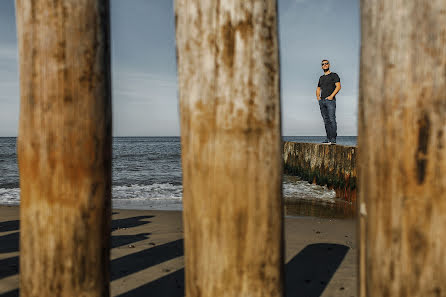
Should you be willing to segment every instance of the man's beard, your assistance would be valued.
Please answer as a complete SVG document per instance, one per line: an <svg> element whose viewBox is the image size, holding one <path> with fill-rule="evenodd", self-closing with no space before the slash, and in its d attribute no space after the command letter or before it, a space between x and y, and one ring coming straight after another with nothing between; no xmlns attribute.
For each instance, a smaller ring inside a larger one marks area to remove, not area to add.
<svg viewBox="0 0 446 297"><path fill-rule="evenodd" d="M323 70L324 72L324 73L329 71L329 68Z"/></svg>

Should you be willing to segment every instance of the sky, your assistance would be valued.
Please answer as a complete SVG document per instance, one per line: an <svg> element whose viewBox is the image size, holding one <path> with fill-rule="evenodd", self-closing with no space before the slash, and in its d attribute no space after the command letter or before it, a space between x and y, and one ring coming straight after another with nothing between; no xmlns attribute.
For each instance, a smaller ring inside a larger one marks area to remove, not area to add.
<svg viewBox="0 0 446 297"><path fill-rule="evenodd" d="M291 136L326 135L315 95L318 79L323 74L320 63L322 59L330 60L332 71L337 73L341 79L342 89L337 96L337 111L338 135L357 135L357 109L360 39L359 0L278 0L279 40L281 68L281 89L282 135ZM173 0L110 0L111 6L113 136L179 136L179 117L176 69ZM14 0L0 0L0 136L17 136L19 113L19 105L18 60Z"/></svg>

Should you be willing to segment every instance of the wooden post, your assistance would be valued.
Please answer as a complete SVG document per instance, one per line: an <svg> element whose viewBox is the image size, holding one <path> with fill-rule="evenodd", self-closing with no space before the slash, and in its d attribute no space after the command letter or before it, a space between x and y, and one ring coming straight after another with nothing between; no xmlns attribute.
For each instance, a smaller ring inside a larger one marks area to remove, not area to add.
<svg viewBox="0 0 446 297"><path fill-rule="evenodd" d="M360 296L409 296L413 297L446 296L446 102L444 92L446 88L446 1L434 0L428 2L413 0L362 0L362 39L360 85L359 132L359 188L360 232Z"/></svg>
<svg viewBox="0 0 446 297"><path fill-rule="evenodd" d="M197 0L177 0L175 9L180 104L184 195L183 193L185 239L186 296L220 297L225 296L283 296L283 232L281 190L282 167L279 92L279 69L276 12L276 0L261 0L247 1L241 0L219 1Z"/></svg>
<svg viewBox="0 0 446 297"><path fill-rule="evenodd" d="M21 103L18 148L21 193L20 276L20 296L109 296L109 246L111 210L111 121L109 19L109 5L107 0L16 0L20 66Z"/></svg>

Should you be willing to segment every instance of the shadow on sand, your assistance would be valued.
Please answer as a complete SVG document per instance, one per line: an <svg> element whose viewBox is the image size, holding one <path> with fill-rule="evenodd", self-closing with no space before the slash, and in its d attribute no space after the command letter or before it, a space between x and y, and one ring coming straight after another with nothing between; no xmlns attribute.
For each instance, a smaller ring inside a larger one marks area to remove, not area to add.
<svg viewBox="0 0 446 297"><path fill-rule="evenodd" d="M286 296L291 297L319 297L342 262L349 249L347 246L342 245L321 243L322 244L312 244L307 246L290 261L286 265ZM120 295L118 297L138 297L146 296L169 297L184 297L184 268L170 274Z"/></svg>
<svg viewBox="0 0 446 297"><path fill-rule="evenodd" d="M131 274L172 259L179 257L183 255L183 239L178 240L147 249L121 257L111 261L111 279L112 281Z"/></svg>
<svg viewBox="0 0 446 297"><path fill-rule="evenodd" d="M155 216L138 216L122 219L116 219L112 221L112 231L125 228L130 228L150 223L150 221L144 221L144 220ZM10 253L19 251L19 232L15 232L6 235L0 236L0 254L5 253ZM0 280L18 273L19 263L19 256L13 256L13 257L2 259L0 261ZM111 247L113 248L122 246L146 239L150 233L142 233L134 235L112 235L111 242ZM12 221L0 222L0 232L14 231L19 229L19 220ZM10 295L0 294L1 297ZM138 261L134 257L133 261Z"/></svg>
<svg viewBox="0 0 446 297"><path fill-rule="evenodd" d="M14 221L10 221L0 222L0 232L5 232L14 231L19 229L19 220L12 220Z"/></svg>
<svg viewBox="0 0 446 297"><path fill-rule="evenodd" d="M319 297L326 287L343 260L349 249L349 247L343 245L335 244L320 243L308 245L286 264L286 297Z"/></svg>
<svg viewBox="0 0 446 297"><path fill-rule="evenodd" d="M112 220L112 224L111 229L112 232L119 229L130 228L139 226L150 223L150 221L144 221L142 220L152 218L155 216L135 216L137 217L132 217L121 219L116 219Z"/></svg>
<svg viewBox="0 0 446 297"><path fill-rule="evenodd" d="M319 297L326 287L343 260L349 249L347 246L335 244L322 243L308 245L286 264L286 297ZM111 261L111 280L115 280L169 260L183 255L183 239L174 241L130 254ZM180 269L151 282L120 295L119 297L155 296L160 297L184 297L184 269ZM0 260L0 279L13 275L18 274L19 257L15 256ZM0 253L6 253L18 251L19 231L0 237ZM138 216L130 218L113 220L112 230L117 230L121 228L130 228L149 223L143 220L154 216ZM118 247L146 239L151 233L142 233L134 235L118 235L112 236L112 247ZM0 229L11 231L18 230L18 221L1 222ZM0 297L8 297L19 296L18 289L0 295Z"/></svg>

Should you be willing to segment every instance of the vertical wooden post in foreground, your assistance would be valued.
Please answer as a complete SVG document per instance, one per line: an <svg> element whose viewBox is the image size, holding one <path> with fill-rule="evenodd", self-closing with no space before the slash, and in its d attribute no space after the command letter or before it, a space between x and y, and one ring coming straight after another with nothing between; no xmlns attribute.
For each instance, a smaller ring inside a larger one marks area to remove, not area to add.
<svg viewBox="0 0 446 297"><path fill-rule="evenodd" d="M109 296L109 248L111 189L111 116L109 30L109 5L107 0L16 0L18 36L19 43L21 103L18 148L21 193L20 276L20 296Z"/></svg>
<svg viewBox="0 0 446 297"><path fill-rule="evenodd" d="M261 0L247 1L241 0L219 1L195 0L177 0L175 8L180 102L184 194L183 195L185 236L186 296L218 297L227 296L283 296L283 245L281 187L282 166L279 91L279 70L276 13L276 0Z"/></svg>
<svg viewBox="0 0 446 297"><path fill-rule="evenodd" d="M428 297L446 296L446 92L446 1L434 0L428 2L413 0L362 0L362 37L359 124L359 164L360 252L360 297L393 296Z"/></svg>

